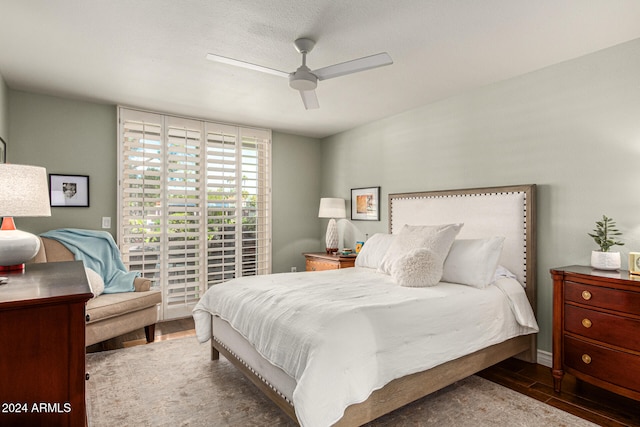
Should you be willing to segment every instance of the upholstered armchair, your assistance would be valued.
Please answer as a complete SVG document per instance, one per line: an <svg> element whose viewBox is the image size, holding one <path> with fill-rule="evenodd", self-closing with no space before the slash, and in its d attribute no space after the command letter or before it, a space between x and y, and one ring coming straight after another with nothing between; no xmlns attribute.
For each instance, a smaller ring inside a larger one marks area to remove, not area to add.
<svg viewBox="0 0 640 427"><path fill-rule="evenodd" d="M107 340L139 329L144 327L147 342L153 342L155 338L155 324L157 323L158 311L157 305L161 302L161 291L151 289L151 281L137 276L134 281L135 292L129 292L102 294L88 301L86 309L86 346ZM56 240L40 237L42 243L38 253L30 262L51 262L74 261L74 254L61 243Z"/></svg>

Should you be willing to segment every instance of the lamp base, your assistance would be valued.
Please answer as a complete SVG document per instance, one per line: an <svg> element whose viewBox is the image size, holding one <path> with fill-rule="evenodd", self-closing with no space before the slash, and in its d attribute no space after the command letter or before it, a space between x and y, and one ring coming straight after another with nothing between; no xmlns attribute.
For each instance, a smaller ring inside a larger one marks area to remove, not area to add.
<svg viewBox="0 0 640 427"><path fill-rule="evenodd" d="M332 217L329 221L327 228L326 237L325 241L326 245L325 245L327 253L330 254L338 251L339 242L338 241L338 232L336 220Z"/></svg>
<svg viewBox="0 0 640 427"><path fill-rule="evenodd" d="M0 266L0 273L24 271L25 265L24 263L20 264L19 264L7 266Z"/></svg>
<svg viewBox="0 0 640 427"><path fill-rule="evenodd" d="M32 234L18 230L5 228L6 216L1 230L0 228L0 266L3 267L3 271L15 271L24 268L23 264L31 259L38 253L40 246L40 241L38 237Z"/></svg>

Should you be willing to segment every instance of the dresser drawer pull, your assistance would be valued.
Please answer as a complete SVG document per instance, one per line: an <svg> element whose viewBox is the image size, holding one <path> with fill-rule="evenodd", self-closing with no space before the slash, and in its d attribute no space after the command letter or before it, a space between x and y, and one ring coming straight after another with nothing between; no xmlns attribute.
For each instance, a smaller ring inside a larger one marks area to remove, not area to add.
<svg viewBox="0 0 640 427"><path fill-rule="evenodd" d="M583 291L581 295L584 300L590 300L592 296L591 292L590 292L586 290L584 291Z"/></svg>
<svg viewBox="0 0 640 427"><path fill-rule="evenodd" d="M587 354L583 354L582 357L582 361L586 364L590 364L592 360L591 356L590 356Z"/></svg>
<svg viewBox="0 0 640 427"><path fill-rule="evenodd" d="M585 317L582 321L582 325L586 328L590 328L592 325L592 321L590 319L586 318Z"/></svg>

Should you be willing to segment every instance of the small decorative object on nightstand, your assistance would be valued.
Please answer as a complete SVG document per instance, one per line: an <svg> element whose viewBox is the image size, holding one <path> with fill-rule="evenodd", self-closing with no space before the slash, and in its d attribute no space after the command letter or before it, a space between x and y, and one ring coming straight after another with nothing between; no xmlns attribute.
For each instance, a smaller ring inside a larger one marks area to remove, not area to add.
<svg viewBox="0 0 640 427"><path fill-rule="evenodd" d="M320 253L304 253L306 260L306 271L316 271L331 270L345 268L354 267L355 263L356 255L342 255L338 254L336 255L319 252Z"/></svg>
<svg viewBox="0 0 640 427"><path fill-rule="evenodd" d="M640 275L640 252L630 252L629 255L629 270L630 274L635 275Z"/></svg>
<svg viewBox="0 0 640 427"><path fill-rule="evenodd" d="M603 214L602 221L596 221L596 227L592 233L587 234L593 238L596 243L601 249L598 251L592 251L591 258L591 266L598 269L605 270L618 270L621 266L621 258L619 252L610 252L610 248L617 245L621 246L625 244L621 242L616 237L623 235L616 227L615 221Z"/></svg>
<svg viewBox="0 0 640 427"><path fill-rule="evenodd" d="M569 266L551 270L554 288L553 297L553 364L552 371L555 392L560 392L563 375L567 372L584 381L633 399L640 400L640 283L624 269L616 272L602 271L586 266Z"/></svg>

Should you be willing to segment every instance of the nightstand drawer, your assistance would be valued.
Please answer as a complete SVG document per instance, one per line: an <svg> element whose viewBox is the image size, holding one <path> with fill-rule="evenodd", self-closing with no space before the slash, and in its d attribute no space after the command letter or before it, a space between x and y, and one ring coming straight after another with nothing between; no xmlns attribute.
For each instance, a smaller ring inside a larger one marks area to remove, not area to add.
<svg viewBox="0 0 640 427"><path fill-rule="evenodd" d="M602 346L591 344L565 335L564 340L564 363L566 367L600 380L638 392L640 392L640 355L618 351Z"/></svg>
<svg viewBox="0 0 640 427"><path fill-rule="evenodd" d="M564 318L566 331L608 344L617 345L622 342L626 348L640 352L640 320L633 319L617 315L582 308L571 305L565 305L565 316Z"/></svg>
<svg viewBox="0 0 640 427"><path fill-rule="evenodd" d="M356 257L347 255L337 255L322 253L304 253L306 261L306 271L320 271L354 267Z"/></svg>
<svg viewBox="0 0 640 427"><path fill-rule="evenodd" d="M306 271L316 271L333 270L339 268L339 264L335 262L329 262L317 260L313 260L307 259L306 262Z"/></svg>
<svg viewBox="0 0 640 427"><path fill-rule="evenodd" d="M640 306L640 292L631 292L622 290L584 284L569 281L565 281L565 301L570 301L585 305L619 311L626 313L637 313Z"/></svg>

